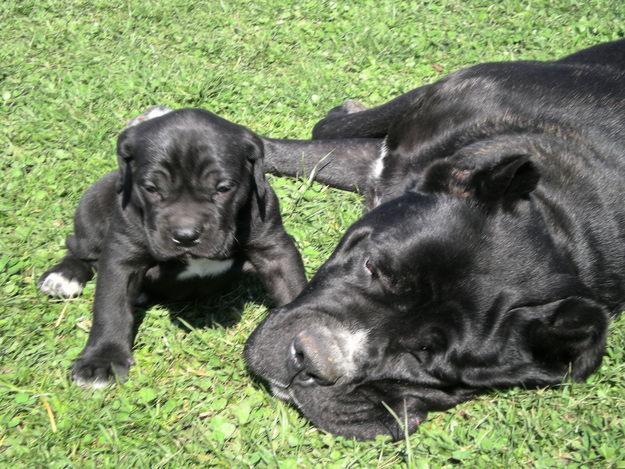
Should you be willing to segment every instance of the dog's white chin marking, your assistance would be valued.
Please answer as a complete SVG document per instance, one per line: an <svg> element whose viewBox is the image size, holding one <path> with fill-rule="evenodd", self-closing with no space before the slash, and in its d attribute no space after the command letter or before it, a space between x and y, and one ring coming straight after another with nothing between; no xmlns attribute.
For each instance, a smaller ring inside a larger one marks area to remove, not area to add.
<svg viewBox="0 0 625 469"><path fill-rule="evenodd" d="M278 398L284 401L291 402L292 399L290 394L287 389L281 388L277 386L273 385L270 386L273 395Z"/></svg>
<svg viewBox="0 0 625 469"><path fill-rule="evenodd" d="M78 296L82 292L83 286L77 280L69 280L60 273L56 272L52 272L45 278L39 287L42 292L52 297L71 298Z"/></svg>
<svg viewBox="0 0 625 469"><path fill-rule="evenodd" d="M385 137L382 143L379 156L373 164L372 175L374 179L379 179L381 176L384 169L384 160L388 153L387 141Z"/></svg>
<svg viewBox="0 0 625 469"><path fill-rule="evenodd" d="M74 380L75 384L82 388L87 389L94 389L92 390L102 389L112 385L112 382L107 380L95 380L91 381L80 378L75 378Z"/></svg>
<svg viewBox="0 0 625 469"><path fill-rule="evenodd" d="M222 274L232 268L234 261L233 259L218 260L212 259L189 259L186 269L178 274L177 279L180 280L184 280L196 277L201 277L199 278L216 276Z"/></svg>

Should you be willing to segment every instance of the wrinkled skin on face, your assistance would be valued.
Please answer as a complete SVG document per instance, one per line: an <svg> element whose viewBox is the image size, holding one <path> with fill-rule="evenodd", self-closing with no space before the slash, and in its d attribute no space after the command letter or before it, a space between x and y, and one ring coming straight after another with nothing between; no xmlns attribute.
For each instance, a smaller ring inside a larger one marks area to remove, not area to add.
<svg viewBox="0 0 625 469"><path fill-rule="evenodd" d="M384 434L397 438L414 430L430 411L446 409L487 390L517 386L528 388L556 385L567 379L583 380L601 364L609 316L625 308L625 209L621 199L625 188L625 86L625 41L615 41L551 63L525 62L479 65L420 88L376 108L364 111L334 110L315 127L314 136L342 151L341 170L318 178L338 187L348 187L348 181L367 178L353 159L367 150L357 138L384 138L379 158L371 166L368 186L362 188L371 211L353 225L307 287L293 302L271 313L249 338L245 353L250 370L268 383L275 395L294 404L314 425L336 434L365 439ZM281 175L294 170L280 158L274 165Z"/></svg>
<svg viewBox="0 0 625 469"><path fill-rule="evenodd" d="M236 215L250 198L254 159L261 157L258 143L250 132L213 115L209 118L200 110L185 110L173 112L160 118L141 123L140 133L135 126L126 129L120 137L118 145L121 173L121 190L126 192L127 201L140 208L144 222L145 233L151 253L155 259L163 261L184 255L216 259L228 259L235 243Z"/></svg>
<svg viewBox="0 0 625 469"><path fill-rule="evenodd" d="M454 198L408 193L369 212L349 230L330 259L314 277L305 291L293 303L272 313L250 338L245 353L251 369L270 383L275 395L295 404L314 424L333 433L360 438L372 438L381 433L401 437L405 423L409 432L425 419L428 411L446 409L487 389L519 384L530 387L558 383L565 377L571 364L574 378L583 378L600 363L607 320L606 309L581 295L585 287L574 282L566 268L553 269L559 262L551 252L548 239L528 235L527 229L519 225L510 239L493 239L490 226L484 226L480 210ZM514 223L513 217L500 216L497 223ZM507 249L512 242L517 244L516 253ZM387 408L391 408L400 419L399 424Z"/></svg>
<svg viewBox="0 0 625 469"><path fill-rule="evenodd" d="M68 238L66 256L42 276L39 287L47 294L63 297L76 296L97 270L92 326L85 348L73 365L72 378L80 386L101 387L126 379L133 361L132 350L135 334L135 312L137 305L200 298L230 287L242 271L252 272L259 278L270 298L278 305L286 304L300 292L306 280L303 264L293 241L283 228L277 197L263 176L263 142L248 129L229 122L207 111L196 109L173 110L159 107L150 109L132 121L118 138L118 170L99 179L84 194L75 213L74 233Z"/></svg>

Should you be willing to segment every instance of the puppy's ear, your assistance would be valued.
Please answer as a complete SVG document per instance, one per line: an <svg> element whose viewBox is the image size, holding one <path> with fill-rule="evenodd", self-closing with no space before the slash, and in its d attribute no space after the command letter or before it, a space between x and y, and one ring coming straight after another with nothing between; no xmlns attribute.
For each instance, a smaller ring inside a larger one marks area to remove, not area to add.
<svg viewBox="0 0 625 469"><path fill-rule="evenodd" d="M117 144L118 164L120 176L117 187L117 192L122 194L122 208L125 208L130 200L132 189L133 180L132 176L133 164L133 151L135 136L135 127L143 122L160 117L173 111L172 109L161 105L157 105L149 108L138 116L129 121L123 131L119 135Z"/></svg>
<svg viewBox="0 0 625 469"><path fill-rule="evenodd" d="M465 198L474 198L485 205L495 205L500 203L508 206L522 199L528 198L530 193L535 189L540 178L538 170L527 154L520 153L504 154L497 153L493 154L477 152L455 156L434 162L427 170L420 190L428 192L443 192Z"/></svg>
<svg viewBox="0 0 625 469"><path fill-rule="evenodd" d="M264 166L264 148L262 140L254 135L248 140L246 150L248 159L252 165L253 184L254 188L253 189L256 196L261 218L264 220L265 214L265 208L267 184L265 177Z"/></svg>
<svg viewBox="0 0 625 469"><path fill-rule="evenodd" d="M117 154L119 177L117 185L117 192L122 194L122 208L125 208L130 200L133 182L132 173L133 166L134 138L135 131L133 127L129 127L122 131L118 138L117 145Z"/></svg>
<svg viewBox="0 0 625 469"><path fill-rule="evenodd" d="M605 349L605 342L609 317L608 310L590 299L578 297L570 297L565 299L528 309L531 313L531 318L528 324L527 333L527 344L535 360L554 370L570 371L572 378L577 381L585 379L589 375L600 365Z"/></svg>

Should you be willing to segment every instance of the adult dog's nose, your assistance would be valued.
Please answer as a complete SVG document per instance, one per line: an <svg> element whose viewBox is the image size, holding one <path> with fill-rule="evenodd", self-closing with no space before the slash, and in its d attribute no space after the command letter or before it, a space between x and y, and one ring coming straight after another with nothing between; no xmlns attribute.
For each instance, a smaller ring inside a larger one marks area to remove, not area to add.
<svg viewBox="0 0 625 469"><path fill-rule="evenodd" d="M315 382L320 385L333 385L342 375L340 350L333 341L333 337L323 331L314 331L316 332L303 331L296 336L291 343L290 350L291 360L302 382Z"/></svg>
<svg viewBox="0 0 625 469"><path fill-rule="evenodd" d="M184 246L191 246L199 243L199 238L201 234L201 230L194 226L180 226L172 230L172 239L176 244Z"/></svg>

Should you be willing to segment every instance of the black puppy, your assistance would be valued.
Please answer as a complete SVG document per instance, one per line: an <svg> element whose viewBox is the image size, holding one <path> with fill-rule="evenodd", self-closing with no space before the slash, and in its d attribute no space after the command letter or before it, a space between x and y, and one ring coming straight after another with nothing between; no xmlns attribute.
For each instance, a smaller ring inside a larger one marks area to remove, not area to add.
<svg viewBox="0 0 625 469"><path fill-rule="evenodd" d="M155 108L131 122L117 140L119 171L104 176L86 191L76 212L74 234L67 239L68 252L61 262L42 275L39 289L52 296L69 297L78 295L87 281L98 271L92 328L85 348L73 367L73 378L78 384L97 387L107 385L113 376L125 380L132 361L133 306L146 291L152 297L179 298L186 295L210 293L216 285L215 278L249 267L257 273L269 293L279 306L298 295L305 284L305 275L300 256L291 238L283 228L276 195L263 177L263 142L250 131L203 110L187 109L172 111L165 108Z"/></svg>
<svg viewBox="0 0 625 469"><path fill-rule="evenodd" d="M608 319L625 307L625 40L597 46L554 62L519 62L484 64L463 70L374 109L353 112L354 104L334 110L314 128L315 138L353 138L312 142L266 142L268 164L274 173L295 174L302 164L308 169L320 162L317 178L334 186L364 191L370 211L350 228L329 260L322 266L306 288L292 303L271 313L247 342L246 357L251 370L269 382L275 394L295 404L314 424L334 433L365 439L387 433L400 438L404 422L412 432L430 410L443 410L486 390L514 386L533 387L560 384L566 377L581 381L599 367L604 353Z"/></svg>

